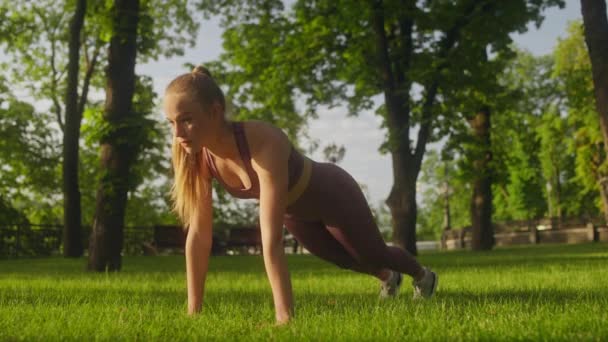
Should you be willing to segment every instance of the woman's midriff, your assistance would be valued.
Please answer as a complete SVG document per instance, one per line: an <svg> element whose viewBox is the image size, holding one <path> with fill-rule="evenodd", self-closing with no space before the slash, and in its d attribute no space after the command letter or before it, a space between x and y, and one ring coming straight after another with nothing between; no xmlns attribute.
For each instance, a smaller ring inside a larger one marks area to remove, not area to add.
<svg viewBox="0 0 608 342"><path fill-rule="evenodd" d="M305 190L301 194L293 203L287 206L286 211L285 218L303 221L318 221L324 219L333 210L332 207L338 202L349 196L350 189L357 184L351 176L338 166L330 163L326 163L316 162L311 160L310 174L310 178Z"/></svg>

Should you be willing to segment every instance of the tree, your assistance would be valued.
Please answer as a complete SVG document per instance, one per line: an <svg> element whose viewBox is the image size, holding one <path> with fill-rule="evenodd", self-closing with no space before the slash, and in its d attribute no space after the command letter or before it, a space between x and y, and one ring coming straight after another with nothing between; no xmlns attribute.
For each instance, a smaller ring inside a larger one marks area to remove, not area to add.
<svg viewBox="0 0 608 342"><path fill-rule="evenodd" d="M352 114L373 107L373 96L382 95L384 102L376 111L383 116L388 135L382 150L391 154L393 165L393 187L387 200L393 219L394 241L416 254L415 231L417 214L416 203L416 183L427 143L440 139L436 127L440 109L439 105L448 94L445 89L464 85L465 77L449 78L449 71L461 71L460 65L469 62L473 72L477 63L471 63L482 46L498 53L509 49L509 33L515 31L524 32L529 21L540 23L542 9L554 5L563 5L563 1L516 1L502 2L465 0L452 2L382 1L353 2L347 1L296 1L292 11L285 11L280 1L250 1L227 0L214 2L201 1L203 8L222 13L226 19L223 24L238 40L238 44L226 44L226 55L232 57L227 63L234 62L237 74L254 76L248 80L260 80L282 86L306 96L307 113L314 112L315 106L347 103ZM411 139L410 128L419 127L416 142ZM252 88L250 84L241 88L245 93ZM413 89L421 89L419 97ZM269 37L257 32L272 33Z"/></svg>
<svg viewBox="0 0 608 342"><path fill-rule="evenodd" d="M608 221L608 163L605 157L608 153L608 18L606 4L606 0L581 0L581 5L583 17L585 41L588 48L594 87L596 111L599 117L601 131L603 138L604 157L601 166L598 171L600 175L599 183L601 196L603 201L603 209L605 220Z"/></svg>
<svg viewBox="0 0 608 342"><path fill-rule="evenodd" d="M59 223L57 218L52 215L52 209L53 197L48 195L58 185L55 181L56 170L53 166L57 165L59 153L58 149L59 143L52 134L52 130L47 123L53 119L50 114L37 112L33 105L17 98L5 85L4 79L0 76L0 135L4 138L0 139L0 191L2 195L3 207L7 209L10 217L16 217L22 222L32 222L37 223L44 220L48 223Z"/></svg>
<svg viewBox="0 0 608 342"><path fill-rule="evenodd" d="M139 0L115 0L112 21L112 34L108 51L108 61L106 95L104 118L107 123L107 130L102 138L101 145L102 176L97 193L97 201L94 224L90 240L88 269L98 271L120 271L125 210L126 206L130 168L139 146L129 138L137 128L137 123L134 119L132 102L135 89L135 66L137 46L139 11Z"/></svg>
<svg viewBox="0 0 608 342"><path fill-rule="evenodd" d="M548 110L541 118L536 130L540 145L539 157L541 164L544 178L546 181L546 192L548 216L557 218L561 222L565 217L566 213L571 206L569 203L571 180L574 174L574 155L568 151L568 147L569 137L573 135L573 130L568 126L566 118L562 118L557 110Z"/></svg>
<svg viewBox="0 0 608 342"><path fill-rule="evenodd" d="M78 76L79 72L81 31L83 26L86 10L86 0L78 0L70 26L69 51L69 59L67 69L67 87L65 95L65 123L63 139L63 166L62 170L63 176L64 218L63 241L63 252L65 257L80 257L83 253L83 248L81 233L81 213L80 194L78 176L78 155L82 110L78 110L84 107L84 103L79 103L78 84ZM80 101L86 101L86 94ZM85 89L89 90L87 85ZM85 83L89 80L85 79Z"/></svg>
<svg viewBox="0 0 608 342"><path fill-rule="evenodd" d="M586 216L595 216L599 207L605 214L607 196L603 191L601 184L603 177L602 171L605 160L604 140L600 126L598 114L593 102L588 100L593 97L594 90L590 59L584 40L583 26L580 21L572 23L568 29L568 36L560 40L554 52L555 64L553 74L559 85L560 89L565 95L565 105L567 113L567 124L573 132L572 139L568 141L568 152L575 156L573 184L575 197L567 207L569 211Z"/></svg>
<svg viewBox="0 0 608 342"><path fill-rule="evenodd" d="M13 121L14 124L25 124L29 121L44 121L45 129L29 133L44 138L48 143L46 151L40 150L39 154L48 156L47 164L40 164L30 169L31 164L25 169L21 170L26 174L33 173L44 173L46 178L40 180L40 184L26 183L16 181L13 185L15 194L8 197L15 207L23 207L25 215L36 224L38 219L45 219L47 223L60 223L60 220L54 217L57 213L54 209L61 185L57 176L60 171L58 164L61 159L61 140L57 138L63 130L63 110L60 99L63 89L59 80L63 77L62 62L63 50L58 41L64 37L65 32L63 29L66 19L64 6L51 6L48 1L30 3L2 1L0 5L0 29L2 33L0 41L11 63L3 63L3 74L11 84L14 91L30 90L27 94L35 101L46 100L52 104L48 109L34 109L33 104L31 110L22 106L14 107L24 111L19 114L19 121ZM27 145L15 145L14 154L29 154ZM17 162L9 161L17 169Z"/></svg>
<svg viewBox="0 0 608 342"><path fill-rule="evenodd" d="M490 126L490 109L487 107L480 109L473 119L469 122L473 131L474 138L477 142L479 152L472 162L472 166L476 176L473 183L473 192L471 202L472 239L471 244L473 250L490 250L494 244L494 234L492 222L492 199L491 168L487 166L491 161Z"/></svg>
<svg viewBox="0 0 608 342"><path fill-rule="evenodd" d="M524 51L517 51L517 55L498 77L500 83L507 91L502 105L496 110L492 124L492 144L495 206L494 217L500 220L528 220L542 217L548 208L544 189L546 183L540 158L543 146L539 141L537 129L541 124L540 118L557 105L561 97L556 85L551 79L552 63L549 57L537 58Z"/></svg>
<svg viewBox="0 0 608 342"><path fill-rule="evenodd" d="M91 181L76 186L76 177L65 177L80 194L73 192L71 204L81 200L83 224L91 224L94 210L94 180L99 178L98 138L103 128L101 117L102 110L97 110L98 103L88 98L89 88L103 89L103 76L96 70L103 70L108 62L97 57L108 45L111 32L111 22L108 14L111 10L111 2L90 2L86 8L84 20L80 35L79 82L75 82L81 94L67 96L70 33L68 19L77 9L77 1L63 1L51 3L47 1L19 2L0 1L0 39L11 62L10 67L3 68L15 88L38 101L51 102L48 111L41 102L36 103L40 118L46 120L47 129L38 131L50 141L45 149L63 146L71 154L63 161L75 167L72 171ZM141 114L141 139L142 152L137 158L137 166L132 174L126 219L128 224L136 224L158 218L159 222L172 222L172 217L166 213L169 206L165 201L165 190L152 180L168 173L166 136L156 120L143 119L143 114L148 115L152 112L156 94L152 93L150 81L140 77L136 92L136 111ZM185 45L193 45L198 25L188 11L188 3L181 1L150 1L142 1L140 26L141 34L137 43L140 61L181 54ZM14 184L17 196L8 196L8 202L14 202L13 206L23 208L28 217L36 223L52 223L61 224L59 217L63 216L76 222L77 213L71 214L61 210L61 199L58 192L61 169L56 167L63 158L58 152L51 161L22 172L27 173L45 172L46 178L41 179L41 184L26 187L20 183ZM70 120L73 108L62 102L61 97L66 101L76 100L76 119ZM78 139L83 114L83 139ZM23 150L26 145L16 145L18 151ZM62 145L61 136L69 142ZM75 213L79 205L71 205ZM73 234L76 245L77 234ZM6 173L8 180L12 173ZM54 115L49 118L46 112Z"/></svg>
<svg viewBox="0 0 608 342"><path fill-rule="evenodd" d="M471 181L463 176L460 161L463 157L446 148L450 147L446 145L440 154L435 150L429 150L423 162L420 179L422 200L420 204L420 215L417 224L417 238L439 240L444 229L460 228L469 226L471 221L470 209L471 195Z"/></svg>
<svg viewBox="0 0 608 342"><path fill-rule="evenodd" d="M345 150L344 146L339 146L334 143L325 146L323 150L324 155L326 160L331 163L336 164L338 164L344 157L346 151Z"/></svg>
<svg viewBox="0 0 608 342"><path fill-rule="evenodd" d="M55 207L55 203L49 203L53 215L63 216L63 251L65 256L79 257L83 252L81 229L81 219L80 196L78 180L78 158L80 127L80 120L87 101L90 83L94 74L100 43L99 39L87 38L100 30L94 25L85 26L85 16L95 16L98 6L87 9L86 2L67 1L53 4L42 2L17 4L5 1L0 6L7 12L6 29L15 33L9 49L5 49L13 61L10 70L15 87L25 87L36 101L50 100L52 104L49 111L54 114L55 120L47 120L51 130L49 134L53 136L63 135L62 154L57 156L63 163L63 168L56 170L63 173L63 191L65 208L62 215ZM41 195L56 202L54 194L62 186L58 185L36 189ZM84 52L86 63L81 71L80 54L81 48ZM62 178L53 176L44 181L48 184ZM83 80L80 93L78 78L82 70ZM68 13L75 13L68 27L67 17ZM47 168L57 165L53 163L42 167ZM47 218L46 223L54 222ZM63 105L60 98L64 98Z"/></svg>

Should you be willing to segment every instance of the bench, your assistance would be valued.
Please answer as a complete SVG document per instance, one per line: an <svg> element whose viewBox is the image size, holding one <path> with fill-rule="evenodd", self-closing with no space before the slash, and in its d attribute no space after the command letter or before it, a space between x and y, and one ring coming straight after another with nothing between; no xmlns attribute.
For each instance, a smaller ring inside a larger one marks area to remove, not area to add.
<svg viewBox="0 0 608 342"><path fill-rule="evenodd" d="M234 252L236 250L241 253L250 254L262 253L261 231L258 227L254 226L248 227L234 227L229 229L225 246L226 250Z"/></svg>
<svg viewBox="0 0 608 342"><path fill-rule="evenodd" d="M257 254L262 252L262 246L261 231L259 226L232 226L224 230L225 234L221 231L213 233L212 250L212 255L239 254ZM154 234L153 241L142 244L144 255L158 255L161 250L169 250L182 252L184 251L187 232L178 226L170 226L158 225L154 227ZM286 234L283 242L285 246L294 245L294 251L297 250L297 243L290 234Z"/></svg>

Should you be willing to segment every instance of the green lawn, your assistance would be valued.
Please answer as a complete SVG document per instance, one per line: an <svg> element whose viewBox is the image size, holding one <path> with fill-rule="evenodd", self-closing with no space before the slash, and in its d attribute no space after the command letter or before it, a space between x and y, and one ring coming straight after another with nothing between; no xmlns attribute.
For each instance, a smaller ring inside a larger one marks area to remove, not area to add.
<svg viewBox="0 0 608 342"><path fill-rule="evenodd" d="M406 281L398 299L378 301L379 284L374 278L339 269L312 256L289 256L296 303L296 319L287 326L273 327L274 316L270 290L260 256L212 258L203 314L195 317L186 316L185 266L183 257L127 257L123 259L123 271L116 274L91 274L83 271L85 260L43 259L0 260L0 340L202 340L393 340L608 340L608 244L588 244L583 245L561 245L498 249L488 253L450 252L423 254L420 259L440 274L440 284L436 298L425 302L412 302L410 280Z"/></svg>

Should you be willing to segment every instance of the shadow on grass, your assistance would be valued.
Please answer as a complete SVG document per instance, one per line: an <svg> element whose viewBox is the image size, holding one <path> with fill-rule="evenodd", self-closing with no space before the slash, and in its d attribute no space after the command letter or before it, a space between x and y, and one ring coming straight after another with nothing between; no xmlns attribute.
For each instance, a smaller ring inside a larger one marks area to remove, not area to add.
<svg viewBox="0 0 608 342"><path fill-rule="evenodd" d="M576 245L556 245L522 246L506 248L500 248L490 251L453 251L425 254L420 257L423 263L438 267L459 268L473 268L525 267L570 266L586 265L590 264L605 265L608 261L608 244L600 243L591 243Z"/></svg>
<svg viewBox="0 0 608 342"><path fill-rule="evenodd" d="M462 291L438 291L435 301L465 304L470 305L477 305L493 303L498 304L512 304L516 303L532 305L558 304L559 305L576 302L603 302L608 304L608 292L599 290L590 290L580 291L556 289L541 289L537 290L509 290L491 291L475 293Z"/></svg>
<svg viewBox="0 0 608 342"><path fill-rule="evenodd" d="M490 268L498 272L502 268L517 268L521 267L534 268L565 267L570 267L587 266L591 264L604 265L608 264L608 257L593 257L577 256L555 257L546 257L540 256L535 258L516 257L505 259L495 257L487 258L481 258L473 260L469 258L446 260L439 262L435 260L429 260L428 264L432 267L436 267L461 271L468 269L486 269ZM511 272L507 269L504 269L505 272Z"/></svg>

